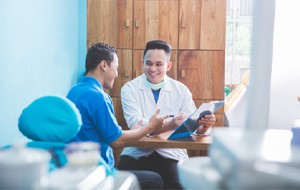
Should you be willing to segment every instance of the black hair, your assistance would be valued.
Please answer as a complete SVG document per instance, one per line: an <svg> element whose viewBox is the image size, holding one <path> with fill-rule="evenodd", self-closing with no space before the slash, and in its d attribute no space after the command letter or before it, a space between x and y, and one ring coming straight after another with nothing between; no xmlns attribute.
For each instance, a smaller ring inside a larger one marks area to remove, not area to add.
<svg viewBox="0 0 300 190"><path fill-rule="evenodd" d="M85 70L85 75L90 71L96 69L97 65L102 61L105 60L110 66L110 64L114 59L114 54L117 54L117 50L113 47L108 45L109 44L102 43L99 43L95 44L89 48L86 57L86 62L85 66L86 72Z"/></svg>
<svg viewBox="0 0 300 190"><path fill-rule="evenodd" d="M169 44L166 42L162 40L154 40L147 42L144 52L144 58L148 50L157 49L161 49L165 51L166 55L170 58L171 52L171 48L170 44Z"/></svg>

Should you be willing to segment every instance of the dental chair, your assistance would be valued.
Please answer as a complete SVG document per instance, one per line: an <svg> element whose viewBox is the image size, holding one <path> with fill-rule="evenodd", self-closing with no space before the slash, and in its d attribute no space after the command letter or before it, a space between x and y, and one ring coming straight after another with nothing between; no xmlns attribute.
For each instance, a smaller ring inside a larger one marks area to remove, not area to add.
<svg viewBox="0 0 300 190"><path fill-rule="evenodd" d="M57 96L45 96L35 100L27 107L23 110L19 118L18 126L21 133L29 139L32 140L27 143L27 147L38 148L44 149L49 151L52 157L49 170L52 170L58 167L62 167L67 164L67 159L64 151L66 144L71 138L75 137L80 128L82 123L80 114L78 110L74 104L69 100L63 97Z"/></svg>
<svg viewBox="0 0 300 190"><path fill-rule="evenodd" d="M76 136L82 124L81 116L78 110L72 101L64 97L58 96L44 96L35 100L24 109L23 110L19 118L18 126L21 133L32 141L27 143L27 147L38 148L44 149L49 151L52 157L49 170L62 167L66 165L68 161L66 155L66 146L68 149L68 143L72 138ZM111 174L110 168L103 159L99 156L99 164L104 165L107 171L107 173ZM72 145L73 148L80 145L78 142L78 144ZM86 143L81 145L87 147Z"/></svg>
<svg viewBox="0 0 300 190"><path fill-rule="evenodd" d="M99 146L96 146L98 156L95 160L95 152L93 152L93 165L87 167L81 164L86 163L82 156L88 154L90 159L91 154L87 153L86 143L90 143L94 145L99 143L88 142L76 143L67 143L74 137L75 137L82 124L81 116L77 108L71 101L64 97L56 96L45 96L35 100L23 110L19 118L18 126L20 132L30 140L26 145L31 148L37 148L46 150L50 152L52 158L49 165L49 189L123 189L127 190L134 189L139 189L139 184L136 176L128 172L111 169L100 155ZM83 153L75 155L77 162L76 167L70 167L70 155L68 155L68 148L76 148L81 146ZM78 165L79 161L82 163Z"/></svg>

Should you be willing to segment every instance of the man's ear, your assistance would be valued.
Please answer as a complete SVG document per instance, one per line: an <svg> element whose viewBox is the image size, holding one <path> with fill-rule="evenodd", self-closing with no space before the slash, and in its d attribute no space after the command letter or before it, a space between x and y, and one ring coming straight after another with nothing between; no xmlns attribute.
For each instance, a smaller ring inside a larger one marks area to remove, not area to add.
<svg viewBox="0 0 300 190"><path fill-rule="evenodd" d="M141 60L141 64L143 67L144 63L144 59Z"/></svg>
<svg viewBox="0 0 300 190"><path fill-rule="evenodd" d="M170 61L167 65L167 71L171 71L170 70L172 66L172 62Z"/></svg>
<svg viewBox="0 0 300 190"><path fill-rule="evenodd" d="M106 70L108 67L108 65L106 61L104 60L103 60L98 64L98 68L99 66L101 70L106 71Z"/></svg>

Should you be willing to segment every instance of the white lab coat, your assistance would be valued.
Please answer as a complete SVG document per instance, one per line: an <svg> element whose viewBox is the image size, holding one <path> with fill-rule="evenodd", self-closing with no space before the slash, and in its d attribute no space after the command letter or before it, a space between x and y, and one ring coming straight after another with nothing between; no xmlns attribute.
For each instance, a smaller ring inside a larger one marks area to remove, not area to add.
<svg viewBox="0 0 300 190"><path fill-rule="evenodd" d="M121 90L121 97L123 110L126 121L129 128L133 127L142 117L143 121L143 127L147 124L149 119L154 112L159 108L161 109L160 115L171 114L178 115L176 114L183 113L190 114L194 112L196 108L192 98L192 94L186 86L180 82L172 79L168 77L165 77L165 86L161 89L157 103L155 102L153 94L150 88L145 83L146 78L145 73L129 82L124 85ZM149 148L147 149L131 147L126 147L120 155L128 155L134 158L137 158L143 156L147 156L155 151L165 158L173 159L178 160L183 160L188 158L187 151L183 149L158 148L154 149Z"/></svg>

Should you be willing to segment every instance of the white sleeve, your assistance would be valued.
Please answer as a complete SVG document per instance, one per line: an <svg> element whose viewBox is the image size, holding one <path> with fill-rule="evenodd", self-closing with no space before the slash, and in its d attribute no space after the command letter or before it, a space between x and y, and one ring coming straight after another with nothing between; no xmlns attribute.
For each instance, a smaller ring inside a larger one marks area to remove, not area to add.
<svg viewBox="0 0 300 190"><path fill-rule="evenodd" d="M138 90L135 86L130 84L131 83L128 83L124 85L121 90L121 97L122 107L125 119L129 128L132 128L141 118L143 121L142 127L143 126L145 126L149 121L148 119L144 118L143 117L143 113L142 109L140 105L140 102L138 94Z"/></svg>
<svg viewBox="0 0 300 190"><path fill-rule="evenodd" d="M196 109L195 103L194 103L191 92L190 91L187 87L183 88L186 90L181 90L185 92L184 98L185 97L182 104L182 109L180 111L181 113L192 114Z"/></svg>

